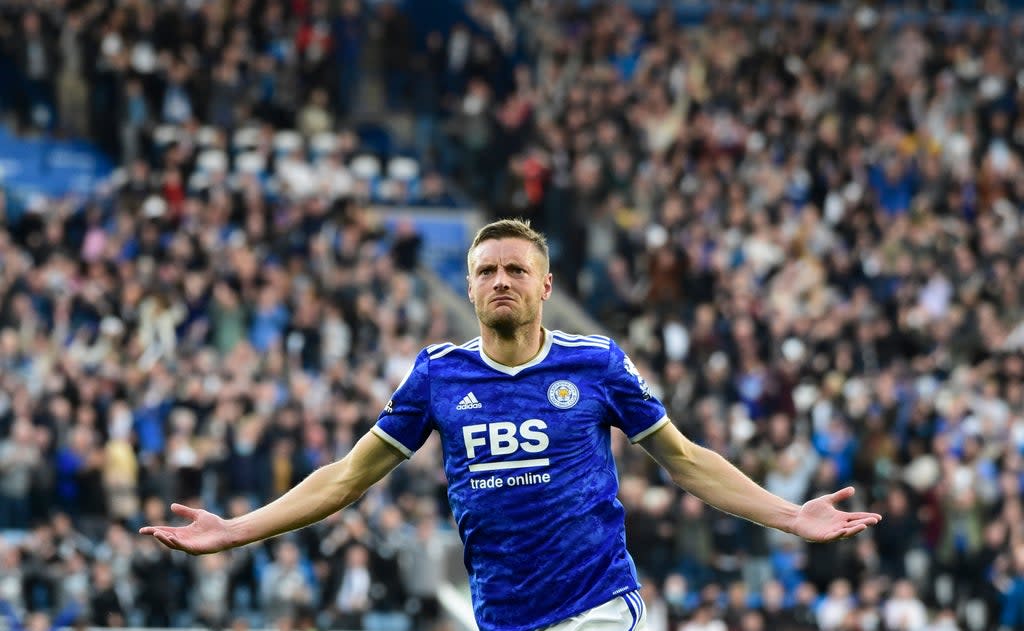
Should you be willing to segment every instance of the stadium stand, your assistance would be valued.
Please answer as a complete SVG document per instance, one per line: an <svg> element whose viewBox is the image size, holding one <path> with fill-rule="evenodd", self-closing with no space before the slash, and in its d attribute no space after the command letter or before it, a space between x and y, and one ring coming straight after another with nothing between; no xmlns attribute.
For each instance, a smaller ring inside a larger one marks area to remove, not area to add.
<svg viewBox="0 0 1024 631"><path fill-rule="evenodd" d="M558 287L621 340L686 434L726 455L774 492L797 502L849 482L858 486L857 503L887 516L872 533L832 546L811 546L709 510L668 483L642 453L616 438L630 549L644 578L651 630L1024 630L1024 232L1024 20L1017 2L732 3L380 2L308 0L15 2L0 2L0 515L0 609L12 629L75 626L403 629L457 629L458 541L451 529L437 449L427 447L351 510L290 537L202 559L170 554L132 533L137 524L164 521L168 501L181 499L233 515L277 495L313 468L343 454L371 423L420 346L461 334L426 273L458 286L465 240L482 218L515 214L549 232Z"/></svg>

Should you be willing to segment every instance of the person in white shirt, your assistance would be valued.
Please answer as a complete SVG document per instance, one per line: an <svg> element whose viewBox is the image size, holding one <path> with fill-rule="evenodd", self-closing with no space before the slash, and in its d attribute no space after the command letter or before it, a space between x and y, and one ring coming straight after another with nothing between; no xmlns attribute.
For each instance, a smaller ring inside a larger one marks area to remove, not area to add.
<svg viewBox="0 0 1024 631"><path fill-rule="evenodd" d="M342 628L362 628L362 616L370 609L370 589L372 584L371 577L368 567L369 561L369 555L367 549L361 545L353 545L346 550L345 557L344 573L334 601L334 608L336 615L334 623Z"/></svg>
<svg viewBox="0 0 1024 631"><path fill-rule="evenodd" d="M845 579L835 579L829 587L828 594L818 607L816 613L818 623L821 629L828 631L839 629L846 619L848 614L853 610L853 601L850 583Z"/></svg>
<svg viewBox="0 0 1024 631"><path fill-rule="evenodd" d="M712 606L705 604L700 607L696 610L692 619L682 625L678 631L727 631L727 626L722 620L718 618Z"/></svg>
<svg viewBox="0 0 1024 631"><path fill-rule="evenodd" d="M914 585L909 580L901 580L894 584L892 595L883 606L883 617L886 628L895 631L921 631L926 627L928 619L925 607L917 596Z"/></svg>

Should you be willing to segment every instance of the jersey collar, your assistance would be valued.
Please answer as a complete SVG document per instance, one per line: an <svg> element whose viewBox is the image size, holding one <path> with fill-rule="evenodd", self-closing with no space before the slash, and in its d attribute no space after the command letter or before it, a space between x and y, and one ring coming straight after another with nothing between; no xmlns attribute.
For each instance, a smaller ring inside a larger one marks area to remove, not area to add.
<svg viewBox="0 0 1024 631"><path fill-rule="evenodd" d="M530 361L516 366L507 366L496 361L487 356L483 349L482 342L478 351L480 357L483 362L495 370L510 376L515 376L520 372L530 367L537 365L543 361L549 353L552 345L552 335L546 328L543 329L544 337L544 341L540 350Z"/></svg>

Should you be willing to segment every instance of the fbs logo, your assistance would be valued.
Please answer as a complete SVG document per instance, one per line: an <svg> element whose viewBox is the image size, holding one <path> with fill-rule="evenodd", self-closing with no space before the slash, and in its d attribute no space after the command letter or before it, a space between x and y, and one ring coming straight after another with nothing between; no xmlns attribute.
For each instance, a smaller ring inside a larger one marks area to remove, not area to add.
<svg viewBox="0 0 1024 631"><path fill-rule="evenodd" d="M491 456L507 456L524 452L531 454L540 454L548 449L550 442L546 433L547 425L542 419L529 419L519 424L504 421L467 425L462 428L467 460L474 460L478 455L477 448L484 447ZM516 469L549 466L549 458L532 458L534 459L502 460L470 464L468 468L471 472Z"/></svg>
<svg viewBox="0 0 1024 631"><path fill-rule="evenodd" d="M469 392L466 396L465 395L455 408L458 410L479 409L483 407L482 403L478 401L473 392Z"/></svg>

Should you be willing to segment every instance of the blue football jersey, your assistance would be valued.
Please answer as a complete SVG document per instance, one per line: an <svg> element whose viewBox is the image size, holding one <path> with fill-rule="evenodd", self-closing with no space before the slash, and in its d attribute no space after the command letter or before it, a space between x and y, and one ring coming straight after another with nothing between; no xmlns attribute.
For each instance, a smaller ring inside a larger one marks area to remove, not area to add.
<svg viewBox="0 0 1024 631"><path fill-rule="evenodd" d="M476 619L482 631L527 631L562 621L639 587L635 567L625 547L624 510L617 498L618 478L610 446L610 430L614 425L636 443L669 422L664 409L624 352L610 338L546 331L542 351L527 364L508 368L484 355L479 338L460 346L443 343L424 349L380 416L372 431L408 457L435 431L440 433L450 502L464 546Z"/></svg>

